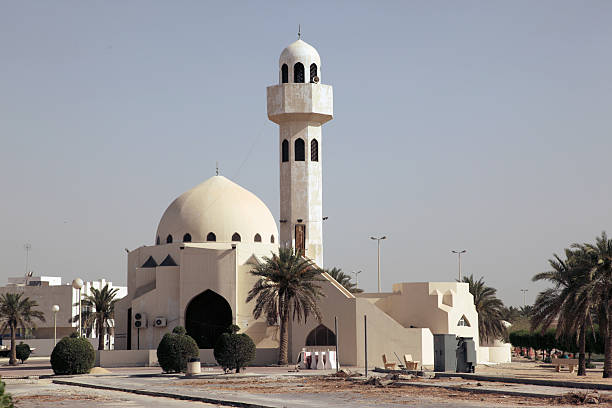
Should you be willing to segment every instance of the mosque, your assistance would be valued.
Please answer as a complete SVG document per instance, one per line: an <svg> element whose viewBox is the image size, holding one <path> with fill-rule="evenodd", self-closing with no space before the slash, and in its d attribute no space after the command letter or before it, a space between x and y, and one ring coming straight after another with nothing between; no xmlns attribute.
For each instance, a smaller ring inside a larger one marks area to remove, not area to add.
<svg viewBox="0 0 612 408"><path fill-rule="evenodd" d="M256 364L277 363L280 327L252 318L253 304L246 304L247 294L257 280L249 273L252 263L284 247L293 246L323 268L322 178L323 152L322 125L333 118L333 86L322 84L321 59L316 49L299 38L282 51L279 62L279 84L267 87L267 117L279 126L280 205L279 230L275 218L265 204L251 192L222 176L216 175L177 197L161 217L153 245L145 245L128 252L128 294L116 304L115 349L126 350L154 350L165 333L182 324L201 348L201 361L214 363L212 349L218 337L229 324L236 324L253 339L257 347ZM476 343L479 361L501 361L509 359L509 346L496 343L481 348L478 343L478 317L467 284L454 282L394 283L392 292L352 294L324 272L321 288L325 295L319 303L324 316L321 322L310 319L305 323L292 322L289 331L289 357L294 363L301 349L307 346L338 347L339 363L346 366L364 366L364 316L367 316L368 344L368 365L382 365L381 354L388 356L410 354L425 366L434 365L434 334L441 333L473 338ZM334 326L335 318L338 323L337 333Z"/></svg>

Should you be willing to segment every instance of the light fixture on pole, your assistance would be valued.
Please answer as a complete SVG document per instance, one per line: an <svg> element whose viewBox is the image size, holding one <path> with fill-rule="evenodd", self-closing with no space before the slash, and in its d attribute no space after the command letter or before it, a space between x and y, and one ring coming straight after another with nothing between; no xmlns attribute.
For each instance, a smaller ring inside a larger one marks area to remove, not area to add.
<svg viewBox="0 0 612 408"><path fill-rule="evenodd" d="M452 250L452 253L458 254L458 259L459 277L458 281L461 282L462 278L461 269L461 254L466 253L466 250Z"/></svg>
<svg viewBox="0 0 612 408"><path fill-rule="evenodd" d="M57 343L56 325L57 317L57 313L60 309L59 305L55 304L56 305L53 305L51 310L53 311L54 315L54 347Z"/></svg>
<svg viewBox="0 0 612 408"><path fill-rule="evenodd" d="M79 320L78 333L80 337L82 334L82 323L81 302L81 290L83 286L83 280L79 278L72 280L72 286L73 288L78 290L79 310L78 308L79 314Z"/></svg>
<svg viewBox="0 0 612 408"><path fill-rule="evenodd" d="M526 292L528 292L528 289L520 289L523 294L523 298L524 302L523 303L523 307L526 307Z"/></svg>
<svg viewBox="0 0 612 408"><path fill-rule="evenodd" d="M377 241L378 247L377 257L378 271L378 291L380 294L381 290L381 282L380 263L380 241L385 239L388 237L384 236L383 236L378 238L374 237L370 237L370 239L375 240Z"/></svg>
<svg viewBox="0 0 612 408"><path fill-rule="evenodd" d="M349 272L353 275L354 275L355 279L355 285L358 286L358 276L362 271L360 270L358 271Z"/></svg>

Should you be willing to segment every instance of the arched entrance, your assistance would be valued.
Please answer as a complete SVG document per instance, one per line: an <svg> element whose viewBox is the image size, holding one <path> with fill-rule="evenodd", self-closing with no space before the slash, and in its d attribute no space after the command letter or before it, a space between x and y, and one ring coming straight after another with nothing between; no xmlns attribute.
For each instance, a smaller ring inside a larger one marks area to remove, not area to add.
<svg viewBox="0 0 612 408"><path fill-rule="evenodd" d="M306 346L336 346L336 335L329 329L324 325L320 324L308 334L306 341Z"/></svg>
<svg viewBox="0 0 612 408"><path fill-rule="evenodd" d="M231 307L224 297L210 290L206 290L191 300L186 309L185 318L185 326L187 333L197 342L199 349L207 349L214 348L216 341L226 330L232 323L232 311Z"/></svg>

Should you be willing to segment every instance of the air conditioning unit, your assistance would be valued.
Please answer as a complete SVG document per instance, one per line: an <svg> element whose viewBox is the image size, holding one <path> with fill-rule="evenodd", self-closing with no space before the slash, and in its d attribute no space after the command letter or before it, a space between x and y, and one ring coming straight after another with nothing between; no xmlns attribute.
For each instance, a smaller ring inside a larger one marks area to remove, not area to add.
<svg viewBox="0 0 612 408"><path fill-rule="evenodd" d="M138 312L133 315L134 319L134 327L138 329L147 327L147 319L146 314L139 312Z"/></svg>
<svg viewBox="0 0 612 408"><path fill-rule="evenodd" d="M153 324L154 327L166 327L167 325L167 318L158 316L159 317L155 317Z"/></svg>

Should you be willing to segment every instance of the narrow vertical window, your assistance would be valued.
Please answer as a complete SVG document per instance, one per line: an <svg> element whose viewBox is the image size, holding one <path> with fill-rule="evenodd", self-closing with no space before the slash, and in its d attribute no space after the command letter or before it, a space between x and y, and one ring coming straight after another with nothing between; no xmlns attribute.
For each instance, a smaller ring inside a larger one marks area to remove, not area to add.
<svg viewBox="0 0 612 408"><path fill-rule="evenodd" d="M305 74L304 67L302 63L299 62L294 65L294 83L304 83L305 81Z"/></svg>
<svg viewBox="0 0 612 408"><path fill-rule="evenodd" d="M211 233L208 233L207 237L207 241L216 241L216 236L213 232L209 232Z"/></svg>
<svg viewBox="0 0 612 408"><path fill-rule="evenodd" d="M315 77L317 77L317 65L314 63L313 62L310 66L310 83L314 83L315 81Z"/></svg>
<svg viewBox="0 0 612 408"><path fill-rule="evenodd" d="M272 245L275 241L274 235L271 235L270 239L270 243L272 243Z"/></svg>
<svg viewBox="0 0 612 408"><path fill-rule="evenodd" d="M191 242L192 240L192 238L190 234L188 233L186 233L183 238L183 242Z"/></svg>
<svg viewBox="0 0 612 408"><path fill-rule="evenodd" d="M295 147L294 145L295 153L295 161L305 161L305 143L303 139L299 138L295 141Z"/></svg>
<svg viewBox="0 0 612 408"><path fill-rule="evenodd" d="M288 68L287 64L283 64L281 68L281 82L284 83L288 83Z"/></svg>
<svg viewBox="0 0 612 408"><path fill-rule="evenodd" d="M160 238L161 237L157 236L156 241L156 245L160 245Z"/></svg>
<svg viewBox="0 0 612 408"><path fill-rule="evenodd" d="M320 161L319 160L318 151L318 142L316 139L312 139L311 144L311 161L316 162Z"/></svg>
<svg viewBox="0 0 612 408"><path fill-rule="evenodd" d="M169 244L173 242L173 238L172 235L168 235L166 239L166 243L168 243Z"/></svg>
<svg viewBox="0 0 612 408"><path fill-rule="evenodd" d="M288 162L289 160L289 143L285 138L282 143L282 150L281 154L282 158L282 162Z"/></svg>

